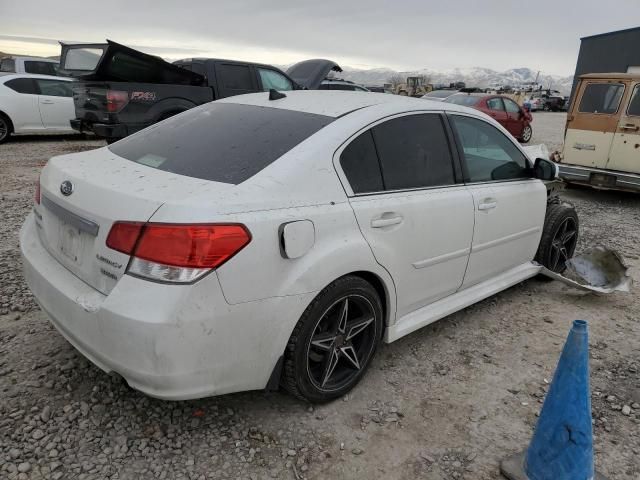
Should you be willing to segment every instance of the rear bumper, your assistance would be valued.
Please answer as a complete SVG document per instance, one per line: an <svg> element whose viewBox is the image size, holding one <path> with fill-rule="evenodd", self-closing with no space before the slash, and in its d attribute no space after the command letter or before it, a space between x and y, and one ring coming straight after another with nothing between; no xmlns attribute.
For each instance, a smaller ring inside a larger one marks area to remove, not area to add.
<svg viewBox="0 0 640 480"><path fill-rule="evenodd" d="M278 359L283 353L293 327L314 295L310 294L274 298L234 305L227 304L223 296L217 276L214 272L193 285L169 285L151 282L124 275L108 295L102 294L75 276L53 258L40 242L32 212L27 218L20 233L20 244L25 278L34 296L57 330L81 353L105 372L115 372L122 376L130 386L150 396L168 400L183 400L227 393L265 388Z"/></svg>
<svg viewBox="0 0 640 480"><path fill-rule="evenodd" d="M586 167L560 163L558 163L560 177L567 182L576 183L590 186L599 189L610 189L640 192L640 175L631 173L620 172L590 167ZM598 181L598 179L593 177L594 174L606 175L609 181L605 182Z"/></svg>
<svg viewBox="0 0 640 480"><path fill-rule="evenodd" d="M113 138L116 139L123 138L146 127L148 125L129 125L117 123L112 124L96 123L88 122L81 119L72 119L70 122L72 128L79 132L91 132L100 137L109 139Z"/></svg>

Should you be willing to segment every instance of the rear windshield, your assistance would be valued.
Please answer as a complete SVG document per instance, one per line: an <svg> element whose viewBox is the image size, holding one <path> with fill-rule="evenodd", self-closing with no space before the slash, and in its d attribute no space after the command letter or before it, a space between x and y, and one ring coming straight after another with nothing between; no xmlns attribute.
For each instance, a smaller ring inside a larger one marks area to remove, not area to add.
<svg viewBox="0 0 640 480"><path fill-rule="evenodd" d="M454 95L449 97L444 100L445 102L460 105L469 106L473 106L477 104L480 98L474 96L466 95Z"/></svg>
<svg viewBox="0 0 640 480"><path fill-rule="evenodd" d="M428 93L424 96L426 97L445 98L455 94L457 92L454 90L443 90L439 91L437 90Z"/></svg>
<svg viewBox="0 0 640 480"><path fill-rule="evenodd" d="M64 61L64 68L68 70L81 71L91 71L95 70L101 57L104 52L104 48L75 47L70 47L67 52Z"/></svg>
<svg viewBox="0 0 640 480"><path fill-rule="evenodd" d="M196 178L232 184L239 184L256 174L303 141L334 120L332 117L276 108L213 102L190 110L128 137L108 147L115 154L138 163L165 171Z"/></svg>

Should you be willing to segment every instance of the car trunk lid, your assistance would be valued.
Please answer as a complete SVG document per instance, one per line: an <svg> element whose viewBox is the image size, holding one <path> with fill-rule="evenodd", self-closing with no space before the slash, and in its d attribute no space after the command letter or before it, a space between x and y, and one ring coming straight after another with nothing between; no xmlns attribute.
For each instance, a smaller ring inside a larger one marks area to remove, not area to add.
<svg viewBox="0 0 640 480"><path fill-rule="evenodd" d="M89 285L107 295L124 273L130 256L106 247L106 238L115 221L146 222L164 202L177 201L194 193L210 182L173 174L137 164L113 154L106 147L98 150L52 158L43 171L40 179L41 191L40 205L36 207L40 239L45 248L66 268Z"/></svg>

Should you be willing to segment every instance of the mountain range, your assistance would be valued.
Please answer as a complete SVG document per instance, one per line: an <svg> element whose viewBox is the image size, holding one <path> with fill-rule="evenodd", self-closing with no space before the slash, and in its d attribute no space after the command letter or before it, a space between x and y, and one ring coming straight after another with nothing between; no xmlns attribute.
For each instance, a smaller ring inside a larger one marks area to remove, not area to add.
<svg viewBox="0 0 640 480"><path fill-rule="evenodd" d="M574 76L561 76L540 74L536 71L526 67L509 69L504 71L498 71L483 67L459 68L442 71L427 69L400 72L386 68L364 69L357 69L349 67L344 67L343 72L337 75L341 78L365 85L381 85L385 83L389 83L389 79L398 75L402 77L424 75L429 79L429 83L436 84L447 84L460 81L465 82L467 87L476 87L485 88L491 85L509 85L514 86L529 82L535 82L538 75L538 83L545 88L552 88L567 96L570 92Z"/></svg>

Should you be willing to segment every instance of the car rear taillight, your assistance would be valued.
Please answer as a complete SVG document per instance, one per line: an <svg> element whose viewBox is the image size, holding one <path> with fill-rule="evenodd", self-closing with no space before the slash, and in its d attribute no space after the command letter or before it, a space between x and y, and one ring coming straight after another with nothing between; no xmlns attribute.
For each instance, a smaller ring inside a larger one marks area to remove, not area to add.
<svg viewBox="0 0 640 480"><path fill-rule="evenodd" d="M106 107L107 111L111 113L115 113L119 111L126 106L129 101L128 92L125 91L107 90L106 95Z"/></svg>
<svg viewBox="0 0 640 480"><path fill-rule="evenodd" d="M222 265L236 254L250 242L251 235L244 225L236 224L168 224L158 223L116 222L112 227L106 241L108 247L133 257L127 269L128 273L146 278L176 283L188 283L196 280L209 271Z"/></svg>
<svg viewBox="0 0 640 480"><path fill-rule="evenodd" d="M35 203L39 205L41 201L41 192L40 179L39 177L35 185L35 192L34 197Z"/></svg>

